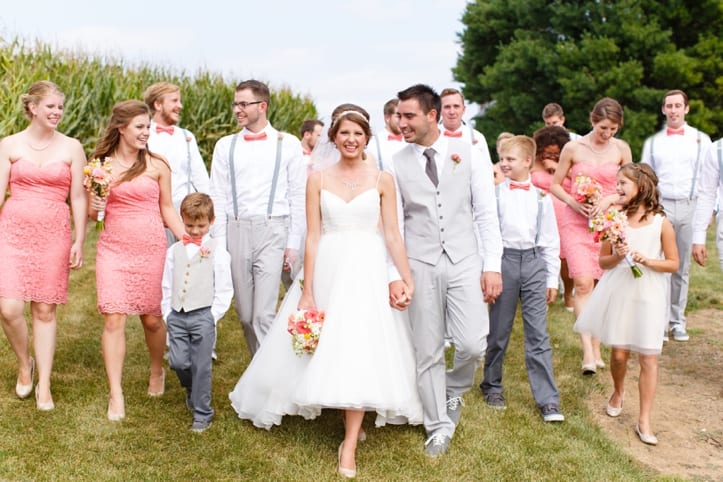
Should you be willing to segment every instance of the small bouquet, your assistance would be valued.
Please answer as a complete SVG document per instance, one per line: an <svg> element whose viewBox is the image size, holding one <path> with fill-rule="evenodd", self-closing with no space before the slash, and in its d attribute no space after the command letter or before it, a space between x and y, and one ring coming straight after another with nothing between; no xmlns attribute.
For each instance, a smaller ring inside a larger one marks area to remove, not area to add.
<svg viewBox="0 0 723 482"><path fill-rule="evenodd" d="M614 207L610 207L606 212L598 215L591 219L593 233L596 242L608 240L613 245L625 243L625 229L627 225L627 217L625 213L620 211ZM632 259L628 253L623 257L630 268L635 278L639 278L643 276L641 269Z"/></svg>
<svg viewBox="0 0 723 482"><path fill-rule="evenodd" d="M318 344L325 317L324 311L306 310L299 310L289 316L287 330L290 334L292 338L292 347L295 353L299 356L303 354L313 354Z"/></svg>
<svg viewBox="0 0 723 482"><path fill-rule="evenodd" d="M585 175L577 175L575 179L573 196L576 201L580 203L594 205L602 198L602 187L599 182ZM589 228L592 233L593 230L593 226L591 218L589 221Z"/></svg>
<svg viewBox="0 0 723 482"><path fill-rule="evenodd" d="M107 157L105 161L96 158L89 161L84 168L84 179L83 184L87 191L92 193L101 198L107 198L110 192L110 185L112 181L112 166ZM100 231L104 229L104 223L105 211L99 211L97 217L96 230Z"/></svg>

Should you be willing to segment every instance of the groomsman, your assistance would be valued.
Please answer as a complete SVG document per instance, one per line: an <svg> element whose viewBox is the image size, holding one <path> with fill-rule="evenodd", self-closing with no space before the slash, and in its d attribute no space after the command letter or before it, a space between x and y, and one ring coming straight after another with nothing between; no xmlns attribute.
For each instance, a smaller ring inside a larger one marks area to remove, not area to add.
<svg viewBox="0 0 723 482"><path fill-rule="evenodd" d="M211 167L210 194L217 209L213 235L227 244L230 253L235 306L241 321L249 351L253 356L268 331L275 315L283 263L293 264L297 258L305 226L305 191L306 169L303 161L301 143L295 136L276 130L266 118L271 96L268 87L255 79L238 83L234 93L233 112L242 131L222 138L215 145Z"/></svg>
<svg viewBox="0 0 723 482"><path fill-rule="evenodd" d="M483 134L466 124L463 120L463 116L466 109L463 96L459 90L452 88L446 88L440 93L441 101L441 126L442 132L445 137L457 138L472 144L480 150L488 153L488 148L486 140Z"/></svg>
<svg viewBox="0 0 723 482"><path fill-rule="evenodd" d="M303 122L300 130L303 155L304 162L308 169L311 167L311 154L322 132L324 126L323 122L317 119L308 119Z"/></svg>
<svg viewBox="0 0 723 482"><path fill-rule="evenodd" d="M199 150L195 136L186 129L179 127L178 123L183 107L181 100L180 88L168 82L159 82L148 87L143 94L144 101L149 107L152 113L148 146L150 150L163 156L167 159L170 165L172 174L172 195L174 206L179 213L181 203L185 196L193 192L209 193L209 175ZM169 238L169 246L177 240ZM172 235L167 229L167 235Z"/></svg>
<svg viewBox="0 0 723 482"><path fill-rule="evenodd" d="M718 194L718 201L720 205L720 197L723 192L723 139L719 139L711 145L703 162L699 187L699 195L693 220L692 251L693 257L698 264L704 266L707 260L706 231L715 208L716 194ZM723 270L723 216L718 205L716 241L720 265Z"/></svg>
<svg viewBox="0 0 723 482"><path fill-rule="evenodd" d="M489 157L464 140L442 136L438 125L441 105L440 96L427 85L415 85L398 93L397 116L401 132L408 144L393 157L393 169L402 206L404 237L417 292L409 307L413 342L415 346L418 386L424 409L424 423L428 438L425 443L425 453L433 458L446 452L460 416L463 402L462 395L471 387L477 365L484 353L490 324L485 301L492 302L501 292L502 284L500 272L502 245L495 199L492 168ZM453 369L446 370L444 354L444 338L446 332L451 335L455 348ZM397 280L390 283L390 300L400 299L401 286Z"/></svg>
<svg viewBox="0 0 723 482"><path fill-rule="evenodd" d="M685 310L687 301L693 228L692 221L698 195L702 161L711 144L709 136L686 123L685 118L689 111L688 96L681 90L672 90L663 95L662 112L666 119L666 123L663 129L647 139L644 144L641 161L651 165L658 177L659 182L658 186L666 215L673 225L680 259L679 269L671 275L668 301L670 305L669 331L664 334L666 340L669 334L677 341L687 341L689 336L686 330Z"/></svg>
<svg viewBox="0 0 723 482"><path fill-rule="evenodd" d="M379 165L380 169L391 163L393 155L404 147L405 143L401 132L398 125L398 121L396 115L396 110L399 100L395 98L388 101L384 104L383 112L385 128L374 136L374 141L369 149L373 149L373 155L380 161Z"/></svg>
<svg viewBox="0 0 723 482"><path fill-rule="evenodd" d="M556 103L547 103L543 109L542 113L542 117L546 127L553 126L558 126L566 129L564 112L562 106ZM580 135L568 130L570 140L575 140L580 138Z"/></svg>

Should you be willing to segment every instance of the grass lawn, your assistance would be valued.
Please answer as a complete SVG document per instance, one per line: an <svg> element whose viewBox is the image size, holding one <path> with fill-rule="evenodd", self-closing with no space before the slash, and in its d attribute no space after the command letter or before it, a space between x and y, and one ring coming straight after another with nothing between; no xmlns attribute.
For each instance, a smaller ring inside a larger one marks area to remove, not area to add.
<svg viewBox="0 0 723 482"><path fill-rule="evenodd" d="M241 327L232 309L219 326L218 361L214 366L213 403L217 413L213 426L202 435L189 432L191 418L175 374L168 372L165 395L159 399L147 397L148 358L138 317L130 318L127 331L127 355L124 374L127 419L115 424L105 419L108 392L100 345L102 319L95 307L94 258L95 236L91 234L87 243L85 268L72 274L69 305L59 308L58 344L51 386L57 409L47 413L36 411L33 399L18 400L14 393L18 365L6 339L0 336L0 480L336 480L336 450L344 434L339 412L328 409L315 421L287 417L282 425L267 432L237 418L226 397L249 362ZM478 370L475 387L466 394L462 418L448 455L432 461L423 454L424 430L420 427L389 427L374 429L371 414L364 420L369 439L360 445L357 454L358 480L649 480L661 476L631 459L595 425L584 401L590 392L603 390L598 380L580 376L580 353L577 335L572 332L573 317L557 301L549 311L549 326L553 343L556 378L562 397L562 408L567 420L561 424L544 424L532 398L524 369L520 323L516 324L505 367L505 393L509 408L501 413L487 408L477 387L482 370ZM723 280L714 255L705 270L693 267L689 309L719 308Z"/></svg>

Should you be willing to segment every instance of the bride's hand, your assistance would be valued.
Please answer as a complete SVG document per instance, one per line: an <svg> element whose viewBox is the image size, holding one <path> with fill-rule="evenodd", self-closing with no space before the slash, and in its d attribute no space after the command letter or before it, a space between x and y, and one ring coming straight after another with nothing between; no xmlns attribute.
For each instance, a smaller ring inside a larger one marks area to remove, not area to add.
<svg viewBox="0 0 723 482"><path fill-rule="evenodd" d="M413 286L411 289L403 280L397 280L389 283L389 302L391 307L400 311L404 311L410 304L413 292Z"/></svg>
<svg viewBox="0 0 723 482"><path fill-rule="evenodd" d="M304 291L302 294L297 307L298 310L312 310L316 311L316 306L314 302L312 294L308 294Z"/></svg>

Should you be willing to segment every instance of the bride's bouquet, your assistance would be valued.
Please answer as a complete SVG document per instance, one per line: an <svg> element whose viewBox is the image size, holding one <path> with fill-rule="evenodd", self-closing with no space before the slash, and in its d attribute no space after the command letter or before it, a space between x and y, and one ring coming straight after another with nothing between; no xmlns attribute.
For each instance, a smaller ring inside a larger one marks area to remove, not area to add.
<svg viewBox="0 0 723 482"><path fill-rule="evenodd" d="M324 311L306 310L299 310L289 316L287 330L290 334L292 338L292 347L295 353L300 356L303 354L313 354L318 344L325 317Z"/></svg>
<svg viewBox="0 0 723 482"><path fill-rule="evenodd" d="M101 198L107 198L110 192L110 185L112 181L112 166L108 159L104 162L96 158L89 161L84 168L84 179L83 184L87 191L91 192ZM100 231L104 229L104 223L105 211L99 211L97 217L96 230Z"/></svg>
<svg viewBox="0 0 723 482"><path fill-rule="evenodd" d="M608 240L612 245L625 243L625 229L627 226L627 215L611 205L606 212L598 215L591 219L591 228L594 233L594 238L596 242ZM623 257L630 268L635 278L639 278L643 276L641 269L632 259L628 253Z"/></svg>
<svg viewBox="0 0 723 482"><path fill-rule="evenodd" d="M583 204L590 204L592 205L598 202L602 196L602 187L599 182L585 175L577 175L575 179L573 196L576 201ZM590 220L589 225L590 231L593 231L593 227L592 220Z"/></svg>

